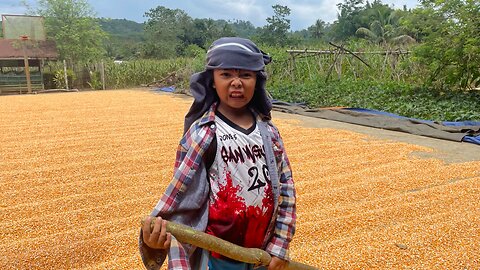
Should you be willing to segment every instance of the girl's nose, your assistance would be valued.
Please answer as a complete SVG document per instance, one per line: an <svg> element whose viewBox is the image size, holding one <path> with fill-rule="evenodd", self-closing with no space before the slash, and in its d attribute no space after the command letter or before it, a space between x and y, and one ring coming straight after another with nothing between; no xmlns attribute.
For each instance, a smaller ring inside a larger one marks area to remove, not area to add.
<svg viewBox="0 0 480 270"><path fill-rule="evenodd" d="M234 78L233 79L231 83L232 86L238 88L242 86L242 82L241 82L240 78L236 77Z"/></svg>

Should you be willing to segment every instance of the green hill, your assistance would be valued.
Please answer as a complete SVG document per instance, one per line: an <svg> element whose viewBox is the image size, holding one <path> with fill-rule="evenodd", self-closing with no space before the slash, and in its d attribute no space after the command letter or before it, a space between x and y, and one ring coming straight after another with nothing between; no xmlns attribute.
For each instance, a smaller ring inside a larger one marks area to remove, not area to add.
<svg viewBox="0 0 480 270"><path fill-rule="evenodd" d="M133 21L122 19L99 18L98 21L101 27L110 37L108 44L105 44L108 56L115 59L128 59L140 57L141 45L144 41L144 24Z"/></svg>

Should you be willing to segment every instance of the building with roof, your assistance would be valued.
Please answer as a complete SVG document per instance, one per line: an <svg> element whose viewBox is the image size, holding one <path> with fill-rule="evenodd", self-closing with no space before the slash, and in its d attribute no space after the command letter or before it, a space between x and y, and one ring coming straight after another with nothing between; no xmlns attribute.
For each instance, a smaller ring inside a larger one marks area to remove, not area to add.
<svg viewBox="0 0 480 270"><path fill-rule="evenodd" d="M0 39L0 94L14 94L31 93L44 89L43 76L43 67L46 60L55 60L59 57L54 40L46 40L44 30L39 31L39 28L43 29L43 17L35 16L11 15L2 15L2 28L4 38Z"/></svg>

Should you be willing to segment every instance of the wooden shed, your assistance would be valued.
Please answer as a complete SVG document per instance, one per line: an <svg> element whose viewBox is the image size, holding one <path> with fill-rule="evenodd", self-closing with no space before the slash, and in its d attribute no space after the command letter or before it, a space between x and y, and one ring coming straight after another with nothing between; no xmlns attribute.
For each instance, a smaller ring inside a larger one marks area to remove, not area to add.
<svg viewBox="0 0 480 270"><path fill-rule="evenodd" d="M43 76L42 72L44 61L57 59L58 55L55 42L46 40L0 39L0 94L14 94L31 93L44 89Z"/></svg>

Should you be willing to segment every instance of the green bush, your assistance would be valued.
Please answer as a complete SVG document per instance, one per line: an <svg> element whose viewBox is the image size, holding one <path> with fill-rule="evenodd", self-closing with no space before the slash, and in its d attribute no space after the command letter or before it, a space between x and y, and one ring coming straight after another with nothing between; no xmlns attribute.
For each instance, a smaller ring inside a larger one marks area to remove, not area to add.
<svg viewBox="0 0 480 270"><path fill-rule="evenodd" d="M59 69L54 72L54 74L53 81L56 87L62 89L66 88L65 77L65 73L63 69ZM76 78L76 76L75 74L71 69L67 69L67 77L69 85L70 88L72 83Z"/></svg>
<svg viewBox="0 0 480 270"><path fill-rule="evenodd" d="M407 117L438 121L464 121L469 120L480 121L480 92L452 92L444 93L436 92L424 87L418 87L407 84L389 81L385 82L361 80L343 79L326 83L322 80L310 81L304 84L286 83L282 85L278 84L269 87L269 91L275 99L291 102L305 102L309 108L330 107L347 107L371 109L389 112Z"/></svg>

